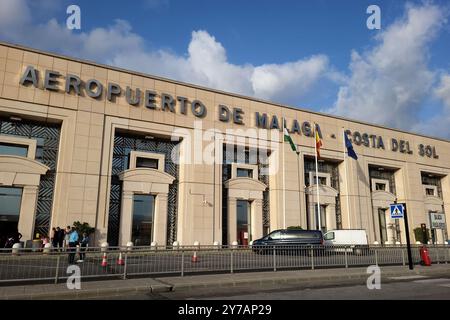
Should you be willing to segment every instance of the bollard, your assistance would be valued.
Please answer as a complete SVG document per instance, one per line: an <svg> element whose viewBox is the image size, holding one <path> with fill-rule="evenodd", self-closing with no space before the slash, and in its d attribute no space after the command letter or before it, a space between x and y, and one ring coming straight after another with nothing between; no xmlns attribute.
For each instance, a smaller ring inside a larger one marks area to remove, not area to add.
<svg viewBox="0 0 450 320"><path fill-rule="evenodd" d="M173 249L174 250L178 250L180 245L178 241L174 241L172 245Z"/></svg>
<svg viewBox="0 0 450 320"><path fill-rule="evenodd" d="M379 242L378 241L374 241L373 245L374 244L375 245L379 245Z"/></svg>
<svg viewBox="0 0 450 320"><path fill-rule="evenodd" d="M401 245L401 244L398 240L397 242L396 240L395 245Z"/></svg>
<svg viewBox="0 0 450 320"><path fill-rule="evenodd" d="M12 254L15 255L19 255L20 250L21 248L21 244L19 243L15 243L14 245L13 243L12 250Z"/></svg>
<svg viewBox="0 0 450 320"><path fill-rule="evenodd" d="M101 245L101 252L106 252L108 250L109 244L107 242L103 242Z"/></svg>
<svg viewBox="0 0 450 320"><path fill-rule="evenodd" d="M51 243L47 243L44 245L43 254L46 255L49 253L50 253L52 246L52 244Z"/></svg>
<svg viewBox="0 0 450 320"><path fill-rule="evenodd" d="M420 241L415 241L417 242L414 244L419 245L422 243Z"/></svg>
<svg viewBox="0 0 450 320"><path fill-rule="evenodd" d="M157 242L151 242L151 245L150 243L151 250L157 250Z"/></svg>
<svg viewBox="0 0 450 320"><path fill-rule="evenodd" d="M127 245L127 251L132 251L133 247L133 242L129 241L131 242L127 242L126 247Z"/></svg>
<svg viewBox="0 0 450 320"><path fill-rule="evenodd" d="M232 243L232 247L235 248L239 247L238 246L238 242L237 241L233 241Z"/></svg>

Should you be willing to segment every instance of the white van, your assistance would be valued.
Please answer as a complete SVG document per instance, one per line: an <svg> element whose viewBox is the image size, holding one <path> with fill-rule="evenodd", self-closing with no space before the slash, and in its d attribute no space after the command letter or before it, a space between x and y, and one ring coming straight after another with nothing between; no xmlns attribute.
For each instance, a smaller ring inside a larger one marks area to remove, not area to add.
<svg viewBox="0 0 450 320"><path fill-rule="evenodd" d="M365 229L342 229L340 230L331 230L326 232L323 237L324 241L324 245L330 247L335 247L331 250L338 252L344 252L344 250L358 254L361 254L363 249L368 247L368 238Z"/></svg>

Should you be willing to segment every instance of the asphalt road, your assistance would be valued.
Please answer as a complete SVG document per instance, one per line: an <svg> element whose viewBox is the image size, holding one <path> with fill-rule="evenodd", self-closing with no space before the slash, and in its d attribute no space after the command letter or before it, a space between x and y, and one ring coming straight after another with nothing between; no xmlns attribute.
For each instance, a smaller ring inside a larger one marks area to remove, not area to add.
<svg viewBox="0 0 450 320"><path fill-rule="evenodd" d="M388 283L381 283L381 289L375 289L369 290L366 285L353 285L347 286L343 285L330 287L312 288L301 288L287 285L283 287L275 286L258 287L257 289L249 287L200 289L195 291L171 292L155 294L145 294L114 296L97 298L97 300L109 299L126 300L152 300L171 299L178 300L182 299L191 300L289 300L378 300L389 300L393 299L410 300L415 300L419 299L428 300L450 300L450 276L445 278L433 278L421 276L415 276L407 278L403 278L400 282L395 279L390 279Z"/></svg>

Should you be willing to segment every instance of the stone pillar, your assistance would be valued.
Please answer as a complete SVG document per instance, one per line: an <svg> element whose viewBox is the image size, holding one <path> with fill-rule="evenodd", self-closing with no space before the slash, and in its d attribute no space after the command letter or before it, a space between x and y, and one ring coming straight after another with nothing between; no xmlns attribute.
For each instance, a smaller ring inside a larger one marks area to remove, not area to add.
<svg viewBox="0 0 450 320"><path fill-rule="evenodd" d="M394 244L396 240L395 238L396 238L395 219L391 219L389 210L385 210L386 221L386 225L388 240L390 244Z"/></svg>
<svg viewBox="0 0 450 320"><path fill-rule="evenodd" d="M168 193L161 193L156 196L155 207L154 218L153 237L153 241L157 242L160 245L165 245L167 240L167 221Z"/></svg>
<svg viewBox="0 0 450 320"><path fill-rule="evenodd" d="M131 241L132 232L133 200L133 192L129 191L122 191L121 208L120 226L119 239L119 245L126 246L127 242Z"/></svg>
<svg viewBox="0 0 450 320"><path fill-rule="evenodd" d="M228 198L228 244L230 245L232 242L237 240L237 202L235 198Z"/></svg>
<svg viewBox="0 0 450 320"><path fill-rule="evenodd" d="M33 240L34 236L33 233L35 222L35 215L37 202L38 192L39 187L30 185L31 186L24 186L23 188L19 219L18 226L18 230L22 235L21 241Z"/></svg>
<svg viewBox="0 0 450 320"><path fill-rule="evenodd" d="M262 217L263 213L262 206L262 200L260 199L256 199L252 201L251 206L251 239L253 240L261 238L263 235L263 226L262 228L263 221Z"/></svg>
<svg viewBox="0 0 450 320"><path fill-rule="evenodd" d="M325 215L326 213L326 224L327 230L331 230L336 229L336 206L332 204L328 204L330 205L327 205L325 211L326 209Z"/></svg>

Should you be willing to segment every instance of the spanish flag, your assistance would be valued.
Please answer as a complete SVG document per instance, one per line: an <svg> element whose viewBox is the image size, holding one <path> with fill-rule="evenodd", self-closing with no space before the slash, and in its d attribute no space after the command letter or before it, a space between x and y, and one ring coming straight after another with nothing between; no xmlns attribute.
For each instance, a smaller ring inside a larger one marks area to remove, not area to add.
<svg viewBox="0 0 450 320"><path fill-rule="evenodd" d="M317 129L317 124L315 124L314 132L315 138L316 148L317 158L320 158L320 149L322 146L322 141L320 137L319 133Z"/></svg>

